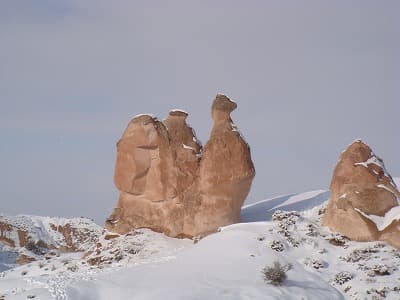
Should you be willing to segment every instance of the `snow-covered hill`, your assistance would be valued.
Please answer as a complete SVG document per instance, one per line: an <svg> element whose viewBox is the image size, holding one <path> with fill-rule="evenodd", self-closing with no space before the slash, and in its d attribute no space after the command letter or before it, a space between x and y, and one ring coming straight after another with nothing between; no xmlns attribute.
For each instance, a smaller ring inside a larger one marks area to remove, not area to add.
<svg viewBox="0 0 400 300"><path fill-rule="evenodd" d="M266 221L270 221L272 217L273 212L277 210L294 211L305 211L309 209L313 208L327 201L330 195L329 191L321 190L312 191L304 193L281 196L257 202L256 203L247 205L242 208L242 221L245 222Z"/></svg>
<svg viewBox="0 0 400 300"><path fill-rule="evenodd" d="M0 215L0 272L16 266L19 263L24 263L29 261L42 259L45 254L51 253L55 254L60 252L73 251L85 251L96 242L103 229L91 220L84 218L71 218L73 219L44 217L26 215L10 216Z"/></svg>
<svg viewBox="0 0 400 300"><path fill-rule="evenodd" d="M147 230L139 230L123 236L117 236L106 233L84 253L63 253L8 270L0 273L0 299L129 299L384 299L400 299L400 251L380 242L364 243L353 242L330 232L319 224L330 192L320 190L311 192L278 197L243 207L243 223L224 227L221 231L199 240L175 239ZM273 286L264 282L261 271L265 266L271 266L274 261L293 264L292 269L287 272L287 279L282 286ZM3 254L3 261L8 259L6 250Z"/></svg>

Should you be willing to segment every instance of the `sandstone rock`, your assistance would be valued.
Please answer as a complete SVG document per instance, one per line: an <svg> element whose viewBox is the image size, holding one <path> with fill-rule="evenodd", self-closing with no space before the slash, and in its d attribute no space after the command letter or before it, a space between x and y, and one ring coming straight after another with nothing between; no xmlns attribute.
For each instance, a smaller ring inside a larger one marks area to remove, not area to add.
<svg viewBox="0 0 400 300"><path fill-rule="evenodd" d="M323 220L323 224L333 230L339 232L352 240L363 241L385 240L393 244L396 239L400 240L400 229L396 226L390 226L383 228L378 228L377 220L384 219L387 213L399 205L398 198L400 194L392 178L386 170L382 159L376 156L368 145L357 139L341 155L333 174L330 188L331 194L326 212ZM395 223L396 217L393 220Z"/></svg>
<svg viewBox="0 0 400 300"><path fill-rule="evenodd" d="M0 242L4 243L6 245L12 247L16 247L15 242L12 238L9 233L13 230L13 226L7 222L3 221L0 221Z"/></svg>
<svg viewBox="0 0 400 300"><path fill-rule="evenodd" d="M120 191L134 195L141 196L154 202L163 201L174 197L176 192L174 190L174 172L166 171L172 167L172 153L167 130L163 123L149 115L141 115L132 119L117 145L117 157L114 178L115 184Z"/></svg>
<svg viewBox="0 0 400 300"><path fill-rule="evenodd" d="M240 222L240 217L241 207L248 194L253 179L255 175L255 170L251 158L250 149L231 119L230 114L238 105L223 95L217 95L212 106L212 116L214 123L209 141L205 145L199 171L199 176L195 186L186 193L185 202L185 223L184 231L193 235L203 234L215 231L218 227L234 223Z"/></svg>
<svg viewBox="0 0 400 300"><path fill-rule="evenodd" d="M240 221L240 209L249 191L255 173L250 154L250 150L230 118L230 113L236 108L236 104L223 95L217 95L212 107L212 114L214 125L210 139L203 152L201 144L197 139L193 129L186 123L187 113L180 110L173 110L163 122L149 115L140 115L132 119L117 145L117 156L114 180L120 194L117 206L106 222L105 227L110 231L124 234L136 228L148 228L175 237L189 237L214 231L220 226Z"/></svg>
<svg viewBox="0 0 400 300"><path fill-rule="evenodd" d="M32 257L28 256L24 254L20 254L17 259L16 262L17 264L22 265L27 264L33 261L36 261L36 259Z"/></svg>
<svg viewBox="0 0 400 300"><path fill-rule="evenodd" d="M192 182L195 175L198 163L196 156L194 161L190 160L193 150L184 148L184 142L193 145L195 139L194 132L186 125L185 116L177 112L171 112L170 116L164 123L149 115L139 115L132 119L117 145L117 157L114 180L120 194L118 203L112 214L107 220L105 227L111 231L124 234L135 228L150 228L156 231L164 232L168 235L174 236L181 233L183 225L183 207L182 200L184 188ZM196 151L200 151L201 146L196 144ZM171 132L167 130L166 124L170 126ZM193 164L193 169L190 169L190 164Z"/></svg>
<svg viewBox="0 0 400 300"><path fill-rule="evenodd" d="M177 175L176 188L179 199L179 203L183 201L183 194L195 181L198 171L202 149L202 145L197 139L196 135L193 129L185 122L188 115L186 112L179 110L174 110L169 113L168 118L163 122L167 128L169 136L172 153L175 164Z"/></svg>
<svg viewBox="0 0 400 300"><path fill-rule="evenodd" d="M379 240L385 241L397 248L400 249L400 220L394 220L391 224L382 231L379 236Z"/></svg>

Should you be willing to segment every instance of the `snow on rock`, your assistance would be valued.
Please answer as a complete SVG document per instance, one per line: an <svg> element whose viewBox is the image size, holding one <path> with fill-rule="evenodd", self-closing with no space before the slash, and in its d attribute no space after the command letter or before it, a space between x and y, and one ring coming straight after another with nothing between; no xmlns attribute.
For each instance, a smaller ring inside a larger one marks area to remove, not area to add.
<svg viewBox="0 0 400 300"><path fill-rule="evenodd" d="M396 185L392 178L386 169L386 168L382 159L376 155L373 151L371 151L370 156L366 161L362 162L354 163L355 166L362 166L368 169L370 164L375 165L380 168L383 172L384 176L385 176L391 179L391 181L390 182L393 187L396 187ZM377 170L371 170L377 175L379 174L375 171ZM358 142L361 143L361 141Z"/></svg>
<svg viewBox="0 0 400 300"><path fill-rule="evenodd" d="M133 117L132 120L135 119L143 117L147 117L154 118L154 115L150 113L141 113L143 114L138 114Z"/></svg>
<svg viewBox="0 0 400 300"><path fill-rule="evenodd" d="M197 152L195 148L187 145L186 144L182 144L183 148L186 149L191 150L195 152Z"/></svg>
<svg viewBox="0 0 400 300"><path fill-rule="evenodd" d="M175 113L179 113L183 114L188 115L188 112L182 109L176 108L171 110L170 111L170 112Z"/></svg>
<svg viewBox="0 0 400 300"><path fill-rule="evenodd" d="M384 240L399 248L400 246L400 233L394 224L384 232L380 232L375 226L371 226L370 222L366 221L364 216L354 209L358 209L369 216L383 216L393 208L399 205L398 198L400 194L391 176L387 171L382 159L376 156L370 147L364 142L358 140L353 143L341 154L340 159L334 170L330 186L331 195L324 218L324 225L328 227L333 231L338 232L353 240L362 241L371 241Z"/></svg>
<svg viewBox="0 0 400 300"><path fill-rule="evenodd" d="M377 187L380 188L384 189L388 191L394 195L397 196L394 190L382 184L378 184Z"/></svg>
<svg viewBox="0 0 400 300"><path fill-rule="evenodd" d="M384 230L395 221L400 219L400 206L395 206L386 213L383 217L375 215L369 214L369 215L363 212L359 209L355 208L355 210L370 220L375 223L376 226L379 231L383 231Z"/></svg>

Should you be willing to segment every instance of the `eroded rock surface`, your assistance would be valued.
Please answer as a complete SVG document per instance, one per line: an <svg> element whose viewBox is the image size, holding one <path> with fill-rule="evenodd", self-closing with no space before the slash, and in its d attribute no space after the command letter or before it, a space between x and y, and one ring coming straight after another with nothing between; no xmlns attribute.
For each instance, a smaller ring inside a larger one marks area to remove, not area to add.
<svg viewBox="0 0 400 300"><path fill-rule="evenodd" d="M230 113L237 107L235 103L223 95L217 95L212 105L212 114L214 125L210 139L203 150L201 143L197 140L194 130L186 123L187 113L180 110L172 110L166 120L162 121L149 115L139 115L132 119L117 145L117 156L114 179L120 194L117 206L104 225L108 230L122 234L138 228L149 228L174 237L190 237L215 231L218 227L240 221L240 209L249 191L255 172L248 146L231 120Z"/></svg>
<svg viewBox="0 0 400 300"><path fill-rule="evenodd" d="M369 146L358 139L350 145L341 155L333 174L330 188L331 190L331 195L323 222L324 225L329 227L331 230L339 232L352 240L361 241L384 240L400 248L400 230L397 219L400 219L400 214L398 198L400 194L395 183L385 168L383 160L376 156Z"/></svg>

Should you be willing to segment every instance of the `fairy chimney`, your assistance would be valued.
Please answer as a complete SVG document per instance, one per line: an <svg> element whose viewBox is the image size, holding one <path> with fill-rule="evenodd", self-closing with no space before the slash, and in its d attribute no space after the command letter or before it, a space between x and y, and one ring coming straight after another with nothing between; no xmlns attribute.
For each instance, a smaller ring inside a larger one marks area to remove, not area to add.
<svg viewBox="0 0 400 300"><path fill-rule="evenodd" d="M250 149L231 119L230 114L238 105L223 95L217 95L212 106L212 116L214 123L210 139L203 149L193 130L186 122L188 114L181 110L173 110L163 122L149 115L140 115L132 119L117 145L117 155L114 180L120 194L116 208L106 222L105 226L108 230L119 233L125 233L137 228L149 228L166 234L173 237L190 237L207 234L216 230L221 226L230 224L240 221L240 209L250 189L255 172L250 153Z"/></svg>
<svg viewBox="0 0 400 300"><path fill-rule="evenodd" d="M398 198L400 194L392 178L386 169L382 159L375 155L369 146L360 140L356 140L342 153L334 171L330 187L331 191L331 196L329 200L327 209L323 220L323 224L331 229L344 235L353 240L360 241L364 241L385 240L394 245L397 244L396 239L400 240L400 231L398 226L392 226L400 216Z"/></svg>

